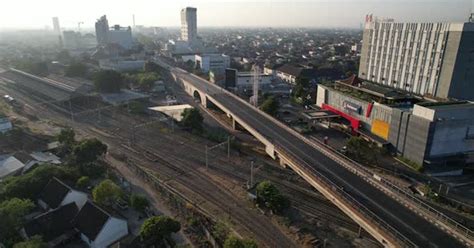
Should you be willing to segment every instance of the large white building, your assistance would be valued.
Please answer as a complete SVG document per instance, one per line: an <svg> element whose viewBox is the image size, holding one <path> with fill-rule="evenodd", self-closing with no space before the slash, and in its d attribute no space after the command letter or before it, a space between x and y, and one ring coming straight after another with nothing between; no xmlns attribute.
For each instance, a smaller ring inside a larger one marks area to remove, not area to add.
<svg viewBox="0 0 474 248"><path fill-rule="evenodd" d="M181 38L182 40L192 44L193 43L197 41L197 8L188 7L187 8L183 8L181 11Z"/></svg>
<svg viewBox="0 0 474 248"><path fill-rule="evenodd" d="M474 23L398 23L391 20L380 20L367 15L363 37L359 74L360 78L427 97L444 99L449 98L474 100L474 53L472 45L474 41Z"/></svg>
<svg viewBox="0 0 474 248"><path fill-rule="evenodd" d="M230 57L226 55L222 54L203 54L201 55L195 55L195 62L197 67L200 67L201 70L206 73L210 71L217 75L220 75L225 73L225 69L230 67Z"/></svg>

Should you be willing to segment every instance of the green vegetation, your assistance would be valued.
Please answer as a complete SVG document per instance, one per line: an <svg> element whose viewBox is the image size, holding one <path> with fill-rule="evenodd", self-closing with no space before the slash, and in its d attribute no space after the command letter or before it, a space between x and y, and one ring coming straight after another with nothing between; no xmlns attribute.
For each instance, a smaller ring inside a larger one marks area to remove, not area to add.
<svg viewBox="0 0 474 248"><path fill-rule="evenodd" d="M140 235L144 243L152 245L162 245L164 240L168 240L171 234L178 232L181 228L181 224L177 221L172 218L165 216L154 216L144 221L140 231Z"/></svg>
<svg viewBox="0 0 474 248"><path fill-rule="evenodd" d="M262 204L276 213L280 213L284 210L289 207L289 200L284 196L280 193L276 186L275 186L269 181L266 180L259 183L256 188L257 202Z"/></svg>
<svg viewBox="0 0 474 248"><path fill-rule="evenodd" d="M310 83L308 79L304 78L297 78L294 86L291 92L291 98L292 102L303 105L307 105L312 103L311 102L309 98L308 100L308 95L310 95Z"/></svg>
<svg viewBox="0 0 474 248"><path fill-rule="evenodd" d="M271 96L267 98L266 98L262 104L261 107L262 110L267 113L273 116L275 116L278 110L279 106L279 102L275 97Z"/></svg>
<svg viewBox="0 0 474 248"><path fill-rule="evenodd" d="M146 112L146 108L145 104L139 101L131 101L129 104L129 112L133 114L145 114Z"/></svg>
<svg viewBox="0 0 474 248"><path fill-rule="evenodd" d="M73 152L74 161L79 165L83 165L91 163L97 160L98 157L106 153L107 151L107 145L103 144L101 141L96 138L91 138L93 139L87 139L82 141L74 147Z"/></svg>
<svg viewBox="0 0 474 248"><path fill-rule="evenodd" d="M90 178L87 176L81 176L76 182L76 186L83 189L87 188L88 185L89 187L90 182Z"/></svg>
<svg viewBox="0 0 474 248"><path fill-rule="evenodd" d="M223 222L219 222L215 224L212 229L212 236L216 239L221 242L224 242L229 235L230 234L230 230L228 226L224 223Z"/></svg>
<svg viewBox="0 0 474 248"><path fill-rule="evenodd" d="M258 247L257 243L253 240L245 239L241 239L237 237L233 236L230 236L225 240L223 248L256 248Z"/></svg>
<svg viewBox="0 0 474 248"><path fill-rule="evenodd" d="M77 62L75 62L70 65L66 67L65 71L65 75L69 77L85 77L87 72L87 68L84 64Z"/></svg>
<svg viewBox="0 0 474 248"><path fill-rule="evenodd" d="M373 146L361 137L352 136L349 140L347 144L347 155L353 159L359 162L366 163L372 163L376 162L376 152Z"/></svg>
<svg viewBox="0 0 474 248"><path fill-rule="evenodd" d="M148 199L144 196L142 195L132 194L130 198L130 203L132 207L133 208L138 211L143 213L145 210L149 205L150 204Z"/></svg>
<svg viewBox="0 0 474 248"><path fill-rule="evenodd" d="M29 171L29 172L23 175L10 177L6 179L0 183L0 200L9 199L14 197L21 198L35 199L35 198L39 193L53 177L56 177L63 180L74 181L79 177L76 169L66 166L61 167L53 165L43 165Z"/></svg>
<svg viewBox="0 0 474 248"><path fill-rule="evenodd" d="M125 81L134 85L142 90L147 91L151 90L153 87L155 82L159 80L161 78L159 74L156 72L140 72L136 73L133 73L125 74Z"/></svg>
<svg viewBox="0 0 474 248"><path fill-rule="evenodd" d="M124 86L124 78L121 73L117 72L113 70L103 70L96 72L93 77L93 80L96 88L99 92L104 93L115 93L120 92L120 91Z"/></svg>
<svg viewBox="0 0 474 248"><path fill-rule="evenodd" d="M48 247L47 243L43 242L41 236L33 236L33 237L26 241L21 242L17 243L12 247L14 248L46 248Z"/></svg>
<svg viewBox="0 0 474 248"><path fill-rule="evenodd" d="M182 116L182 120L180 122L182 126L189 129L193 132L198 133L202 133L203 129L203 121L204 119L199 110L195 108L188 108L183 111L181 115Z"/></svg>
<svg viewBox="0 0 474 248"><path fill-rule="evenodd" d="M424 170L424 166L408 159L400 156L399 155L398 159L407 165L411 168L418 172L423 172Z"/></svg>
<svg viewBox="0 0 474 248"><path fill-rule="evenodd" d="M0 203L0 218L1 222L0 229L0 240L7 245L10 245L18 241L19 239L17 231L24 223L24 216L29 213L30 213L34 206L33 202L31 200L27 199L12 198L9 200L7 200Z"/></svg>
<svg viewBox="0 0 474 248"><path fill-rule="evenodd" d="M93 201L101 205L110 206L123 196L123 192L119 186L109 179L105 179L107 180L104 180L92 190Z"/></svg>
<svg viewBox="0 0 474 248"><path fill-rule="evenodd" d="M60 133L56 136L56 140L61 144L60 148L59 155L64 155L70 153L70 152L75 144L76 143L75 138L75 133L73 129L71 128L64 128L66 129L62 129Z"/></svg>

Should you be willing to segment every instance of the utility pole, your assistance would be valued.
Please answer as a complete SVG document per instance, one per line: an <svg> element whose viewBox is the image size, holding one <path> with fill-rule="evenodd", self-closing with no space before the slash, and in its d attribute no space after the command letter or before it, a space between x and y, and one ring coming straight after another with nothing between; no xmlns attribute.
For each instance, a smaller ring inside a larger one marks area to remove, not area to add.
<svg viewBox="0 0 474 248"><path fill-rule="evenodd" d="M231 142L230 136L228 136L227 145L227 156L230 161L230 140Z"/></svg>
<svg viewBox="0 0 474 248"><path fill-rule="evenodd" d="M71 99L69 99L69 109L71 117L71 120L74 121L74 115L72 111L72 108Z"/></svg>
<svg viewBox="0 0 474 248"><path fill-rule="evenodd" d="M250 174L250 188L254 187L253 186L253 174L254 162L252 159L251 163Z"/></svg>
<svg viewBox="0 0 474 248"><path fill-rule="evenodd" d="M254 106L257 107L258 107L258 100L259 82L259 69L258 65L254 64L252 70L253 88L253 92L252 101Z"/></svg>
<svg viewBox="0 0 474 248"><path fill-rule="evenodd" d="M208 170L208 147L206 143L205 150L205 156L206 170Z"/></svg>

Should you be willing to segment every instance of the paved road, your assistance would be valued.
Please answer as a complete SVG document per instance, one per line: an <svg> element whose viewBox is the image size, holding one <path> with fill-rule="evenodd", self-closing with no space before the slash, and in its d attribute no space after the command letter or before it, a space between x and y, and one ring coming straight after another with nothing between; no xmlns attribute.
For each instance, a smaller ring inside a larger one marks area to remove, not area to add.
<svg viewBox="0 0 474 248"><path fill-rule="evenodd" d="M196 87L209 95L226 107L232 110L234 114L253 127L260 133L285 149L299 159L299 164L312 167L338 185L342 187L356 199L414 243L420 247L463 247L463 245L456 239L447 234L371 185L358 176L352 173L314 148L303 141L297 136L268 119L268 118L242 102L228 95L218 87L194 75L179 70L173 69L174 72L178 73L179 77L191 83Z"/></svg>

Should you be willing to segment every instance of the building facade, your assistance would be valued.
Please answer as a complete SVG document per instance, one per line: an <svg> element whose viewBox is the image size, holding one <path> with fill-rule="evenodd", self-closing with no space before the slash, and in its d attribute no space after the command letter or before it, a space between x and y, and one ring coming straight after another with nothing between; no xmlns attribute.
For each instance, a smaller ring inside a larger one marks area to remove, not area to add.
<svg viewBox="0 0 474 248"><path fill-rule="evenodd" d="M96 37L98 45L106 45L108 41L108 37L109 27L108 21L106 17L106 15L103 16L99 18L95 24Z"/></svg>
<svg viewBox="0 0 474 248"><path fill-rule="evenodd" d="M187 8L183 8L181 11L181 39L189 43L193 43L198 40L197 39L197 8L188 7Z"/></svg>
<svg viewBox="0 0 474 248"><path fill-rule="evenodd" d="M54 17L52 18L53 26L53 31L56 33L54 34L61 35L60 25L59 23L59 19L58 17Z"/></svg>
<svg viewBox="0 0 474 248"><path fill-rule="evenodd" d="M107 43L112 44L117 44L126 49L130 49L133 45L133 41L132 36L131 27L122 27L119 25L114 25L108 32L108 38Z"/></svg>
<svg viewBox="0 0 474 248"><path fill-rule="evenodd" d="M196 67L199 67L202 71L206 73L210 71L211 71L216 75L222 75L225 73L225 69L230 67L230 57L226 55L222 54L203 54L201 55L195 55L195 59Z"/></svg>
<svg viewBox="0 0 474 248"><path fill-rule="evenodd" d="M451 98L465 100L474 100L474 50L472 46L474 39L474 23L398 23L391 20L379 20L367 15L363 37L359 73L360 78L380 84L409 92L426 97L446 99Z"/></svg>

